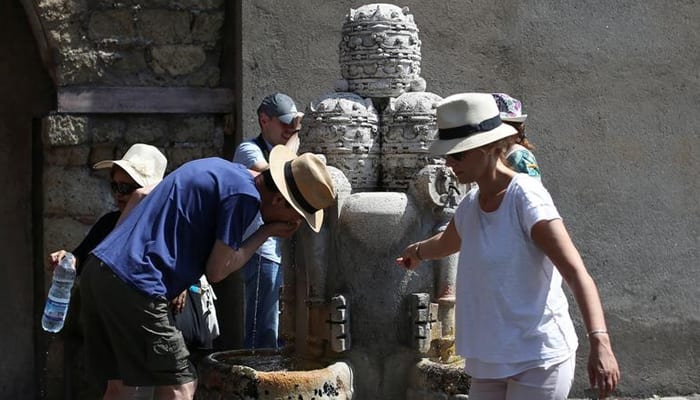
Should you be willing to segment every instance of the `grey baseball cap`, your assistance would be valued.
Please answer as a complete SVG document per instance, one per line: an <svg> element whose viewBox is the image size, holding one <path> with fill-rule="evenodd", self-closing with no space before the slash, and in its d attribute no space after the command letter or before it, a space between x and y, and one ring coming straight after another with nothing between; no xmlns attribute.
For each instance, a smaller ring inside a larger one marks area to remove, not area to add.
<svg viewBox="0 0 700 400"><path fill-rule="evenodd" d="M296 106L292 98L285 94L278 92L276 92L264 98L261 103L258 109L258 115L262 112L271 117L275 117L285 124L290 124L298 113Z"/></svg>

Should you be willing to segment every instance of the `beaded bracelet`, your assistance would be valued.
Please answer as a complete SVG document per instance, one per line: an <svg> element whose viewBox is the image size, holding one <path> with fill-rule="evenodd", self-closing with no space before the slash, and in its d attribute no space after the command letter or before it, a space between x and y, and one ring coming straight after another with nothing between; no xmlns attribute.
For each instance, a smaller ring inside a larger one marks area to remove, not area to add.
<svg viewBox="0 0 700 400"><path fill-rule="evenodd" d="M590 337L599 334L608 334L608 331L603 329L599 329L597 330L593 330L587 333L587 337Z"/></svg>

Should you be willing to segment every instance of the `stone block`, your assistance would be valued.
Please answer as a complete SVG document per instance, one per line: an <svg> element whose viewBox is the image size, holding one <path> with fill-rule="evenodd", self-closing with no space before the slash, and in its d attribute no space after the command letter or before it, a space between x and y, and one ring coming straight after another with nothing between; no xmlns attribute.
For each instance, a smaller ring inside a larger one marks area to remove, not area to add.
<svg viewBox="0 0 700 400"><path fill-rule="evenodd" d="M37 8L37 12L41 19L46 22L58 22L68 20L70 19L75 20L83 13L87 11L88 6L86 0L62 0L60 1L41 1L33 2Z"/></svg>
<svg viewBox="0 0 700 400"><path fill-rule="evenodd" d="M126 142L133 144L134 143L145 143L152 144L158 139L169 135L167 123L167 119L151 116L144 117L134 117L127 120L124 136Z"/></svg>
<svg viewBox="0 0 700 400"><path fill-rule="evenodd" d="M209 157L220 156L221 151L210 144L198 144L194 145L188 144L180 144L168 149L166 155L168 158L168 170L171 171L175 169L184 163L192 160Z"/></svg>
<svg viewBox="0 0 700 400"><path fill-rule="evenodd" d="M121 158L122 154L116 155L117 148L112 144L98 144L92 146L90 150L89 159L89 163L90 169L96 163L103 160L112 160Z"/></svg>
<svg viewBox="0 0 700 400"><path fill-rule="evenodd" d="M186 117L184 118L177 118L170 121L170 128L169 136L173 142L206 142L211 141L216 132L214 120L212 117Z"/></svg>
<svg viewBox="0 0 700 400"><path fill-rule="evenodd" d="M184 43L189 43L193 40L190 29L191 19L191 14L186 11L158 10L144 10L138 13L136 23L136 28L139 35L145 43L157 45Z"/></svg>
<svg viewBox="0 0 700 400"><path fill-rule="evenodd" d="M65 216L58 216L56 217L48 217L44 218L44 235L45 257L51 253L62 249L68 251L73 251L80 243L84 238L92 225L74 218Z"/></svg>
<svg viewBox="0 0 700 400"><path fill-rule="evenodd" d="M87 45L87 39L83 31L79 21L73 21L63 22L51 25L46 28L48 41L52 44L52 46L57 48L66 47L71 47L73 48Z"/></svg>
<svg viewBox="0 0 700 400"><path fill-rule="evenodd" d="M74 216L97 215L113 207L113 200L108 187L103 179L91 174L89 168L81 167L47 166L44 172L43 184L44 190L44 210L46 215L53 216Z"/></svg>
<svg viewBox="0 0 700 400"><path fill-rule="evenodd" d="M60 51L58 55L57 78L59 86L82 84L99 81L104 73L103 67L99 62L99 52L90 49L80 48L75 49L69 48Z"/></svg>
<svg viewBox="0 0 700 400"><path fill-rule="evenodd" d="M339 309L332 309L330 315L330 322L337 323L342 323L346 322L347 318L347 309L343 308Z"/></svg>
<svg viewBox="0 0 700 400"><path fill-rule="evenodd" d="M204 50L201 46L189 45L166 45L151 48L150 52L151 56L151 67L156 74L168 74L172 76L176 76L185 75L194 72L204 64L206 60L206 55Z"/></svg>
<svg viewBox="0 0 700 400"><path fill-rule="evenodd" d="M88 118L83 116L77 116L62 114L55 114L44 117L43 124L43 136L44 144L49 147L58 146L67 146L78 145L86 142L88 137Z"/></svg>
<svg viewBox="0 0 700 400"><path fill-rule="evenodd" d="M90 122L90 132L93 143L112 143L121 141L124 136L125 123L123 119L118 119L110 117L97 116L95 117L91 117Z"/></svg>
<svg viewBox="0 0 700 400"><path fill-rule="evenodd" d="M429 310L427 309L418 309L414 311L416 312L415 321L417 322L426 323L430 322L430 317Z"/></svg>
<svg viewBox="0 0 700 400"><path fill-rule="evenodd" d="M220 31L224 22L224 12L217 12L215 13L202 13L195 16L192 31L192 39L197 42L204 43L208 47L214 46L220 37Z"/></svg>
<svg viewBox="0 0 700 400"><path fill-rule="evenodd" d="M145 50L141 49L128 50L127 48L114 53L113 60L110 66L110 71L119 75L123 74L136 73L141 71L148 70L148 65L145 56Z"/></svg>
<svg viewBox="0 0 700 400"><path fill-rule="evenodd" d="M87 145L81 145L77 146L67 146L51 148L44 152L45 156L45 164L60 166L58 165L71 166L84 166L88 165L89 161L90 147Z"/></svg>
<svg viewBox="0 0 700 400"><path fill-rule="evenodd" d="M421 323L416 325L414 330L416 338L423 339L430 337L430 330L431 332L430 326L425 323Z"/></svg>
<svg viewBox="0 0 700 400"><path fill-rule="evenodd" d="M117 9L111 10L96 11L91 14L88 24L88 37L93 40L98 41L105 39L113 39L117 40L121 39L132 40L136 36L136 32L134 24L134 18L131 11L127 9Z"/></svg>
<svg viewBox="0 0 700 400"><path fill-rule="evenodd" d="M330 339L332 340L346 335L347 334L346 329L346 324L331 324L330 327Z"/></svg>
<svg viewBox="0 0 700 400"><path fill-rule="evenodd" d="M195 72L187 76L185 82L186 86L207 87L218 87L220 82L220 68L216 65L206 65Z"/></svg>

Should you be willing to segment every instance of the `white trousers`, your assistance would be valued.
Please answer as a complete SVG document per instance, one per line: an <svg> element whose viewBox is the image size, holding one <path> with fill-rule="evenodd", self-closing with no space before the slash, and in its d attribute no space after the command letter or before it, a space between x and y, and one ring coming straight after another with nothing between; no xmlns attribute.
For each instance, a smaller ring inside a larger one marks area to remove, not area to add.
<svg viewBox="0 0 700 400"><path fill-rule="evenodd" d="M469 394L469 400L566 400L573 382L575 366L575 354L568 359L547 368L534 368L510 377L499 379L478 379L472 378Z"/></svg>

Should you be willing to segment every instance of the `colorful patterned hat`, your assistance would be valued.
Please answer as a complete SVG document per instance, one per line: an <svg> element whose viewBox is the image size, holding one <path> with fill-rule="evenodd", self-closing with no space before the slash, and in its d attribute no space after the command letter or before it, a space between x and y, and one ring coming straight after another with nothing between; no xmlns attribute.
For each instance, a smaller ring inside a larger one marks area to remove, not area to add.
<svg viewBox="0 0 700 400"><path fill-rule="evenodd" d="M522 114L522 105L520 101L504 93L492 93L492 95L496 101L500 114L501 120L505 122L517 122L521 123L525 121L527 117L527 114Z"/></svg>

